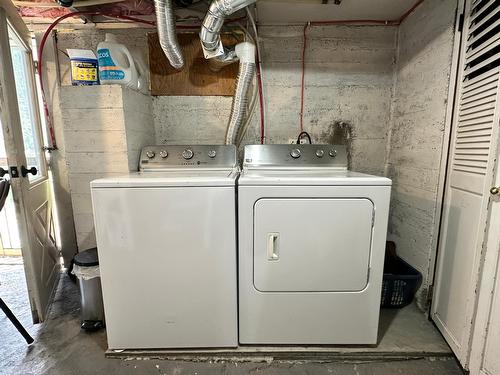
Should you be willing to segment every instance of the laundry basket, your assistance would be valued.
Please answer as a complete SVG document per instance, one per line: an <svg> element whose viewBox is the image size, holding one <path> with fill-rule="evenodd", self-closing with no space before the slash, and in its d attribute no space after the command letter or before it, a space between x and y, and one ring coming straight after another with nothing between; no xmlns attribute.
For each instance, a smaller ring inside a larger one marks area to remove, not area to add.
<svg viewBox="0 0 500 375"><path fill-rule="evenodd" d="M382 288L381 307L386 308L401 308L410 304L413 300L414 296L422 281L422 274L417 270L395 254L395 246L393 242L388 242L384 270Z"/></svg>

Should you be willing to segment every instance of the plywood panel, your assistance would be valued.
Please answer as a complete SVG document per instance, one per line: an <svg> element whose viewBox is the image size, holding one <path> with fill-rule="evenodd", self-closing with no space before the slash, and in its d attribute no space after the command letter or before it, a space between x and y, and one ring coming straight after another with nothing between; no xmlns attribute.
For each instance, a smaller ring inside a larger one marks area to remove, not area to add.
<svg viewBox="0 0 500 375"><path fill-rule="evenodd" d="M211 96L215 95L232 96L234 92L235 82L238 70L238 64L236 63L226 67L218 72L214 72L209 69L209 65L202 53L200 41L198 35L193 33L179 34L178 37L179 43L183 52L186 64L182 71L178 71L171 67L160 46L157 33L149 33L148 38L150 69L151 94L157 96ZM238 42L234 36L230 35L223 35L222 39L225 44L230 45Z"/></svg>

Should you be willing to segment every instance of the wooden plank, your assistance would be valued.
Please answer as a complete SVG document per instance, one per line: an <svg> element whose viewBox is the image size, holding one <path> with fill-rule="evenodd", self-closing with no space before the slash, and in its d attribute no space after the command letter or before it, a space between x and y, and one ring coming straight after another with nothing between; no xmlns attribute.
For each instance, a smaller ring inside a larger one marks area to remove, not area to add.
<svg viewBox="0 0 500 375"><path fill-rule="evenodd" d="M238 65L237 63L224 67L220 72L214 72L210 70L208 61L203 57L200 41L198 35L193 33L179 34L178 39L183 52L186 64L183 70L178 71L171 67L160 46L157 33L149 33L148 38L150 69L151 94L157 96L212 96L216 95L227 96L231 96L234 94L235 82L238 71ZM221 36L225 45L230 45L238 42L234 36L230 34L225 34Z"/></svg>

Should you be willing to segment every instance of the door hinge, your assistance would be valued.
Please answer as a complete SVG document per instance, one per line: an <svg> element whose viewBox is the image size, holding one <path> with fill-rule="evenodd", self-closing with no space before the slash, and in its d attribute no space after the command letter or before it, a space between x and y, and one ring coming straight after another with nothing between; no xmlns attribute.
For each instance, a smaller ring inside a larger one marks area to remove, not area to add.
<svg viewBox="0 0 500 375"><path fill-rule="evenodd" d="M432 301L434 292L434 287L431 283L431 286L430 284L428 288L427 301L430 303Z"/></svg>
<svg viewBox="0 0 500 375"><path fill-rule="evenodd" d="M458 22L458 31L461 32L463 31L464 21L464 14L462 14L464 13L460 14Z"/></svg>
<svg viewBox="0 0 500 375"><path fill-rule="evenodd" d="M42 149L44 151L50 153L54 151L58 150L57 147L49 146L43 146Z"/></svg>

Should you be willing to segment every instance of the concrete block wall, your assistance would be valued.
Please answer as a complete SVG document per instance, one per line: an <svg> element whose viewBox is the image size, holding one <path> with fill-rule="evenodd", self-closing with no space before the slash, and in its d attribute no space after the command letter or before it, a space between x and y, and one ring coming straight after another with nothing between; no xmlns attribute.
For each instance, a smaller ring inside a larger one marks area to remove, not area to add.
<svg viewBox="0 0 500 375"><path fill-rule="evenodd" d="M442 153L445 133L448 92L450 81L455 18L457 2L453 0L426 1L411 14L398 29L398 47L388 160L388 175L393 181L392 196L389 229L389 239L396 241L398 254L421 272L425 278L417 297L420 307L426 307L429 286L432 275L434 257L437 244L440 197L438 191Z"/></svg>
<svg viewBox="0 0 500 375"><path fill-rule="evenodd" d="M64 143L69 174L69 183L78 248L80 250L95 246L95 236L89 182L98 178L122 175L128 172L137 170L140 149L145 145L154 143L155 139L150 96L116 85L80 87L66 86L61 87L61 101L60 108L64 133Z"/></svg>
<svg viewBox="0 0 500 375"><path fill-rule="evenodd" d="M389 230L389 238L397 242L399 254L424 274L424 283L418 296L421 307L425 305L437 236L436 227L438 200L439 162L443 148L447 93L449 84L456 0L425 1L400 27L370 26L316 26L309 29L306 56L304 126L316 143L347 142L352 170L390 176L394 181ZM266 139L268 143L282 143L296 137L299 131L301 60L303 40L303 26L261 26L259 30L262 52L266 123ZM174 144L193 143L223 143L232 97L172 97L153 97L151 108L152 119L146 118L154 124L156 143ZM76 224L80 243L86 238L92 239L88 208L85 204L79 186L87 185L84 174L73 173L72 154L68 160ZM104 37L104 30L93 29L58 33L58 48L95 48ZM111 30L121 42L147 54L146 34L152 29ZM118 160L109 157L105 161L114 173L118 165L123 170L137 168L129 151L126 166L123 157ZM258 143L260 135L257 110L243 144ZM59 53L62 84L69 84L68 61ZM114 138L109 140L111 147L120 147L120 142ZM111 124L106 118L107 111L100 111L104 124Z"/></svg>
<svg viewBox="0 0 500 375"><path fill-rule="evenodd" d="M308 32L308 46L306 56L304 127L311 134L313 141L329 143L339 139L338 134L347 134L351 158L351 167L358 171L381 174L384 168L387 138L389 127L397 27L360 27L352 26L318 27L314 26ZM266 133L267 143L287 143L290 138L296 138L299 132L301 66L303 26L264 26L259 28L262 46L263 72L266 118ZM171 97L153 97L153 112L158 143L223 143L232 97ZM258 108L244 143L256 143L260 140Z"/></svg>

